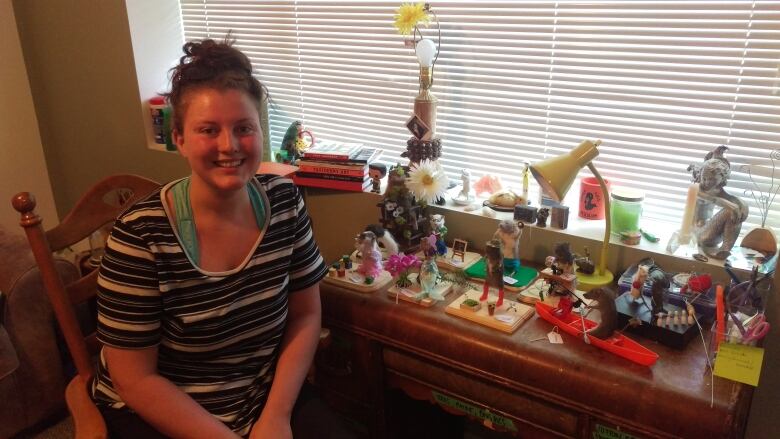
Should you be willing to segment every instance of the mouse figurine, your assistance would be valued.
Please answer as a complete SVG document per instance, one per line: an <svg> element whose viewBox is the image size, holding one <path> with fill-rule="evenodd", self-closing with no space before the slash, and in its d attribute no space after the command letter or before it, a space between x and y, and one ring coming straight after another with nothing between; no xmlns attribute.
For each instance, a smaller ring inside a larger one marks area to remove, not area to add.
<svg viewBox="0 0 780 439"><path fill-rule="evenodd" d="M585 298L595 301L596 305L589 305L589 308L599 310L601 318L600 324L596 327L588 330L588 334L601 339L605 339L610 337L616 329L618 322L618 318L615 300L615 296L609 289L603 288L594 288L585 293Z"/></svg>

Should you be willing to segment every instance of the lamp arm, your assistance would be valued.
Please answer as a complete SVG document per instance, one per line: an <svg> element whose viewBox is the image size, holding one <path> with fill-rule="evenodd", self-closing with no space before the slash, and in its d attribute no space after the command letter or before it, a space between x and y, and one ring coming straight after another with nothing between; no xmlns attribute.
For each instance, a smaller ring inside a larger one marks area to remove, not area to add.
<svg viewBox="0 0 780 439"><path fill-rule="evenodd" d="M593 164L590 161L587 166L598 181L604 200L605 222L605 236L602 245L600 258L598 264L597 271L600 276L604 274L607 258L608 245L609 245L611 229L610 206L610 194L602 177Z"/></svg>

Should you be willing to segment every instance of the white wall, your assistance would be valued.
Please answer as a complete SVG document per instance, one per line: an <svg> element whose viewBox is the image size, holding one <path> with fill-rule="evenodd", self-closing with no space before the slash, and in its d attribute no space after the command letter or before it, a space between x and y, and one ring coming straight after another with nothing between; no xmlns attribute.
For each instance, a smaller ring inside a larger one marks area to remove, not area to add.
<svg viewBox="0 0 780 439"><path fill-rule="evenodd" d="M38 204L37 212L43 217L47 228L57 224L58 220L43 151L27 73L24 62L11 0L0 0L0 70L0 226L14 233L22 234L23 230L18 225L19 214L11 207L10 201L13 195L23 190L34 194Z"/></svg>

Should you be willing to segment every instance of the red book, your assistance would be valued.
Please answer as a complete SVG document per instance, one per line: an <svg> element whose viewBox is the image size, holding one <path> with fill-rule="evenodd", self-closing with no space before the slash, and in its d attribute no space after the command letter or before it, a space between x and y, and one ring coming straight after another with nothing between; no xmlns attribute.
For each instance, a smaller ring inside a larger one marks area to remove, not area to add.
<svg viewBox="0 0 780 439"><path fill-rule="evenodd" d="M303 157L307 159L345 161L350 160L351 157L362 148L362 144L358 143L344 143L325 141L318 141L315 145L310 147L303 152Z"/></svg>
<svg viewBox="0 0 780 439"><path fill-rule="evenodd" d="M325 188L348 191L362 192L371 186L371 180L367 178L364 182L356 181L344 181L324 179L315 178L301 177L294 175L293 180L294 183L299 186L303 186Z"/></svg>
<svg viewBox="0 0 780 439"><path fill-rule="evenodd" d="M307 162L299 161L299 172L304 173L335 175L349 176L354 177L365 177L368 172L368 166L348 166L330 165L325 163L317 162L317 164Z"/></svg>

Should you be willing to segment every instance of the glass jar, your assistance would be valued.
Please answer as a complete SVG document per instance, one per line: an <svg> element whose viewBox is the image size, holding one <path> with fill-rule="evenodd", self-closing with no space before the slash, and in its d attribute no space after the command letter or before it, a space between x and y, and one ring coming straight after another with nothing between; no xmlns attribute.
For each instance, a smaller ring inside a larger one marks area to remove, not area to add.
<svg viewBox="0 0 780 439"><path fill-rule="evenodd" d="M610 212L612 232L618 234L622 232L638 231L642 210L642 203L645 195L640 191L626 188L615 187L611 192L611 205Z"/></svg>

